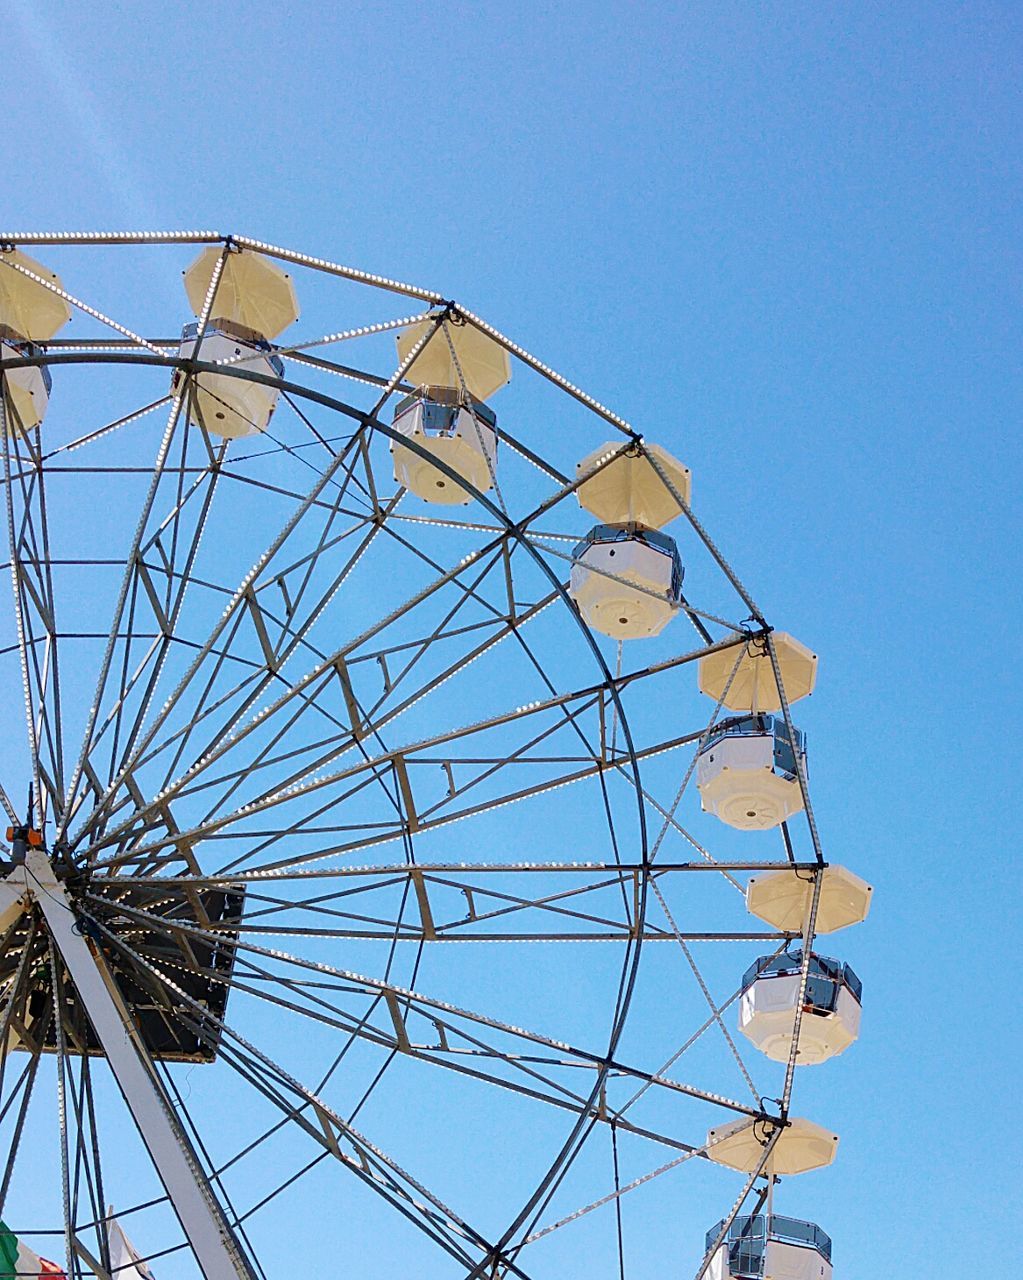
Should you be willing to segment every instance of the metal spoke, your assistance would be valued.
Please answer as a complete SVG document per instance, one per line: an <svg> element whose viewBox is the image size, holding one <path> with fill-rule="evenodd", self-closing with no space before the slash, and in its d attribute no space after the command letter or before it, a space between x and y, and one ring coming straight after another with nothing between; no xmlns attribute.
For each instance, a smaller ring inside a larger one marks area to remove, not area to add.
<svg viewBox="0 0 1023 1280"><path fill-rule="evenodd" d="M259 956L307 972L338 979L365 995L382 995L389 1007L421 1010L431 1023L451 1017L571 1058L603 1074L613 1069L615 1074L650 1083L671 1092L701 1099L740 1114L770 1118L759 1106L751 1107L715 1093L648 1072L617 1060L613 1056L586 1050L460 1007L397 985L316 961L306 960L278 949L273 949L240 939L217 938L240 953ZM119 902L117 913L144 921L156 930L166 931L168 927L161 918ZM213 941L217 937L196 926L175 923L173 932ZM97 926L119 946L132 954L138 962L152 969L152 963L138 956L96 917ZM97 905L104 901L99 895L89 893L88 900Z"/></svg>
<svg viewBox="0 0 1023 1280"><path fill-rule="evenodd" d="M384 1194L391 1202L400 1201L413 1220L440 1241L442 1235L449 1251L467 1265L473 1263L462 1242L489 1251L494 1247L382 1151L264 1053L176 986L177 997L192 1010L198 1031L210 1020L231 1043L224 1055L263 1095L280 1107L297 1125L367 1184ZM171 982L168 976L97 921L97 926L112 943L165 982ZM317 1123L307 1122L287 1099L290 1094L314 1111Z"/></svg>
<svg viewBox="0 0 1023 1280"><path fill-rule="evenodd" d="M702 1135L705 1116L766 1123L769 1140L696 1276L701 1280L789 1124L826 862L802 758L794 766L809 839L789 819L770 849L708 834L714 818L691 815L696 764L718 731L747 650L770 660L788 739L796 737L771 627L736 570L632 424L465 307L432 290L247 237L200 231L0 235L0 273L57 314L77 311L76 337L23 343L4 314L0 407L9 602L0 648L11 706L24 705L26 734L10 734L0 802L12 829L0 848L0 1117L8 1158L0 1184L0 1211L20 1193L13 1170L38 1171L29 1142L44 1092L54 1113L63 1223L33 1224L64 1244L67 1279L113 1280L107 1184L121 1185L106 1148L108 1073L121 1092L167 1193L128 1206L148 1258L193 1254L206 1276L267 1278L254 1247L329 1169L346 1198L365 1186L387 1218L412 1224L429 1260L407 1260L424 1275L439 1255L465 1280L525 1277L523 1250L575 1223L616 1227L618 1275L628 1271L621 1199L684 1164L692 1181L715 1155ZM646 475L688 540L685 596L594 566L593 583L671 604L676 631L638 645L597 636L568 571L601 474ZM453 1166L443 1199L365 1133L414 1080L449 1106L477 1097L536 1133L485 1230L445 1204L484 1193L485 1159ZM193 339L173 310L112 315L8 253L19 245L59 245L65 256L132 264L135 255L200 251L205 292ZM779 954L798 943L803 949L787 1059L768 1093L731 1027L742 989L720 945ZM742 912L748 873L802 879L808 896L803 919L782 930ZM671 1018L627 1036L634 1014L663 1006L660 972L643 947L678 948L693 979L672 987ZM457 451L401 416L410 396L461 405ZM287 332L237 283L248 273L278 292L282 321L301 308L317 327ZM495 383L516 371L495 426L473 390L488 359ZM43 379L46 422L25 429L13 397ZM720 697L700 697L699 663L732 668ZM404 468L403 451L446 483L447 507ZM623 1178L618 1139L646 1157ZM218 1104L232 1109L225 1133L207 1126ZM57 1090L34 1089L45 1056ZM454 461L473 451L477 489ZM80 514L106 506L105 518L86 528ZM739 1070L739 1100L718 1089ZM201 1064L203 1088L183 1082Z"/></svg>

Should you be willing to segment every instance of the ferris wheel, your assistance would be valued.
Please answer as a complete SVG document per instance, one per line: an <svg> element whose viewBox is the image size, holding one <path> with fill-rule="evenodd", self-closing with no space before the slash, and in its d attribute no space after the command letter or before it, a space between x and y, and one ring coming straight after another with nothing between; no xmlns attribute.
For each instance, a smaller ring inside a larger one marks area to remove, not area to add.
<svg viewBox="0 0 1023 1280"><path fill-rule="evenodd" d="M328 1266L340 1273L464 1277L623 1276L627 1259L704 1280L831 1277L831 1240L815 1220L811 1172L833 1161L839 1137L795 1106L801 1073L845 1051L859 1037L862 985L847 961L816 941L866 918L872 887L825 857L808 790L807 740L792 711L815 688L817 655L772 625L700 519L687 466L472 312L438 293L240 236L187 232L0 236L0 366L7 591L0 654L7 725L0 766L8 838L0 851L0 1276L271 1278Z"/></svg>

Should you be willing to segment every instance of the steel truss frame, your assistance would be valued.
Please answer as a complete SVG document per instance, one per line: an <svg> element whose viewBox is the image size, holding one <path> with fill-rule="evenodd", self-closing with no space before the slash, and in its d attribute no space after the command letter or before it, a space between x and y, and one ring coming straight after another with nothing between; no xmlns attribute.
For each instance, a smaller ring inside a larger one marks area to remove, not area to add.
<svg viewBox="0 0 1023 1280"><path fill-rule="evenodd" d="M449 324L470 324L622 436L618 454L645 448L630 424L471 312L434 292L244 237L189 232L0 235L0 245L222 245L199 322L195 356L180 359L175 338L145 338L68 293L63 296L117 336L52 342L43 353L4 361L3 375L29 365L167 369L184 375L181 387L46 453L43 432L23 432L0 395L3 477L15 639L21 674L34 794L50 852L16 841L1 886L0 959L20 948L1 994L0 1123L12 1125L0 1199L1 1214L49 1026L55 1026L67 1274L112 1280L90 1060L63 993L77 991L203 1274L210 1280L264 1275L244 1223L323 1159L337 1161L448 1254L467 1277L526 1274L522 1251L545 1235L686 1160L706 1158L707 1148L629 1115L645 1095L690 1099L771 1122L773 1136L724 1224L727 1228L756 1184L792 1104L794 1053L773 1110L760 1095L721 1017L740 993L715 1001L689 944L736 941L812 945L824 857L804 773L799 772L810 852L797 856L788 827L776 860L716 858L677 818L692 762L671 804L658 802L644 784L644 763L689 747L693 760L722 712L688 730L635 738L625 701L716 649L736 651L755 635L769 652L789 732L793 726L768 623L719 548L652 456L647 455L746 615L739 623L680 602L699 646L645 667L614 670L568 600L563 535L542 525L580 485L502 425L498 438L554 488L525 515L509 515L503 494L472 491L482 521L409 514L378 472L370 448L380 438L423 452L381 418L426 342L450 341ZM223 983L222 974L195 958L194 942L231 948L231 989L385 1055L377 1084L396 1057L479 1082L568 1114L571 1128L543 1178L497 1239L473 1228L354 1127L321 1096L337 1065L312 1089L186 992L182 974ZM615 942L624 955L605 1047L573 1046L441 1000L389 977L396 947L423 948L451 943ZM369 410L298 381L200 358L224 261L239 248L427 304L427 311L279 348L298 372L335 376L375 394ZM281 1118L218 1168L166 1068L146 1050L103 956L119 954L168 998L168 1014L214 1044L223 1062L276 1110ZM592 785L602 797L614 858L582 861L419 862L414 838L569 785ZM669 884L709 875L742 892L738 873L788 868L816 883L810 913L799 933L733 928L680 929L663 894ZM53 552L47 480L104 473L150 477L133 542L123 560L63 560ZM294 445L268 434L274 452L309 470L309 489L248 473L250 460L207 433L193 388L204 373L272 386L310 437ZM706 999L708 1017L656 1071L623 1060L620 1050L644 944L679 945ZM473 722L388 745L410 710L503 643L515 648L544 685L544 696ZM221 490L234 484L293 505L292 512L240 582L220 583L200 575L202 537ZM654 1172L545 1228L538 1224L593 1132L604 1127L680 1153ZM417 565L427 580L402 603L336 648L324 647L315 626L366 556L386 547ZM249 1211L235 1209L224 1176L284 1125L306 1135L320 1151ZM61 631L58 573L87 566L124 568L108 630ZM241 921L170 920L119 899L123 884L184 892L244 886L247 906ZM567 690L550 677L529 638L531 624L560 605L574 621L600 677ZM751 1095L746 1103L666 1074L713 1028L722 1031ZM68 457L163 409L168 416L153 465L88 467ZM389 376L310 352L427 319L431 325ZM102 642L94 699L77 756L71 757L62 676L76 641ZM380 979L280 949L276 940L388 942L390 959ZM417 529L447 527L479 537L477 548L450 566L417 542ZM126 920L169 939L181 952L171 967L132 947ZM201 639L181 634L198 593L218 598L224 611ZM632 797L636 834L629 857L620 850L611 788ZM347 828L327 815L375 796L386 817ZM348 857L379 846L399 846L405 857L354 867ZM694 850L692 862L658 857L668 832ZM29 986L43 982L46 1003L30 1026L23 1015ZM0 801L18 831L33 824L0 787ZM13 1036L27 1061L8 1090ZM427 658L454 642L453 654L438 671ZM440 770L448 782L441 796L422 780ZM367 696L366 671L380 673L383 686ZM622 1081L636 1088L623 1102L610 1096ZM313 418L346 425L324 436ZM466 482L440 460L431 460L453 482Z"/></svg>

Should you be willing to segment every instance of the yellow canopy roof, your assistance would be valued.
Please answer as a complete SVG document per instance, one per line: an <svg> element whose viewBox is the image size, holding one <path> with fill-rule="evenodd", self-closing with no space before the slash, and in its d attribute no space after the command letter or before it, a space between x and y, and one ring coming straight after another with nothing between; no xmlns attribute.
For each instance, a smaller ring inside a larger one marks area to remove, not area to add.
<svg viewBox="0 0 1023 1280"><path fill-rule="evenodd" d="M72 316L71 307L65 300L42 284L25 276L16 267L29 271L59 288L63 288L60 278L46 267L17 249L0 252L0 323L22 338L35 342L44 342L53 337Z"/></svg>
<svg viewBox="0 0 1023 1280"><path fill-rule="evenodd" d="M834 1160L839 1140L838 1136L805 1119L797 1118L789 1121L776 1142L764 1171L779 1176L798 1174L828 1165ZM775 1131L773 1123L745 1117L709 1130L707 1137L707 1155L711 1160L746 1173L752 1173L761 1160L765 1147Z"/></svg>
<svg viewBox="0 0 1023 1280"><path fill-rule="evenodd" d="M729 709L740 711L776 712L782 709L772 664L764 641L755 635L747 641L744 651L737 647L717 651L700 659L698 666L699 691L717 700L721 698L740 654L739 665L723 703ZM804 645L786 633L777 632L772 635L786 697L790 704L811 693L815 685L818 657Z"/></svg>
<svg viewBox="0 0 1023 1280"><path fill-rule="evenodd" d="M420 385L434 385L460 390L462 385L445 332L445 328L455 350L466 388L478 400L485 400L510 381L511 369L508 352L492 338L469 323L457 324L447 321L432 334L406 374L407 381ZM414 346L436 323L432 319L418 322L401 331L397 338L398 359L403 362Z"/></svg>
<svg viewBox="0 0 1023 1280"><path fill-rule="evenodd" d="M659 528L683 512L681 506L650 461L651 455L686 503L690 502L691 472L660 446L645 444L620 455L579 486L576 492L580 505L605 523L637 522L651 528ZM577 478L595 470L609 457L621 449L621 441L612 441L602 446L576 465Z"/></svg>
<svg viewBox="0 0 1023 1280"><path fill-rule="evenodd" d="M782 870L751 878L747 886L746 903L748 911L779 930L793 932L802 930L813 891L813 882L797 871ZM863 921L868 913L872 895L872 886L844 867L831 864L821 874L822 880L815 929L819 933L829 933Z"/></svg>
<svg viewBox="0 0 1023 1280"><path fill-rule="evenodd" d="M211 319L226 319L253 331L268 339L274 338L298 318L300 312L291 276L277 264L261 254L247 250L228 253L218 284L211 312ZM197 316L201 314L215 267L223 252L223 246L211 245L204 249L184 273L184 283L190 306Z"/></svg>

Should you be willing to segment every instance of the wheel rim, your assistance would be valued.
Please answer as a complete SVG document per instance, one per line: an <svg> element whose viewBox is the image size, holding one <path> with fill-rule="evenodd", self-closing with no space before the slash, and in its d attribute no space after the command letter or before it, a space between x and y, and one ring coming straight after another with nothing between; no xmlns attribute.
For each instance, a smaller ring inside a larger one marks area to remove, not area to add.
<svg viewBox="0 0 1023 1280"><path fill-rule="evenodd" d="M677 942L702 991L708 991L673 907L676 862L654 861L679 836L677 810L693 770L684 764L676 800L657 801L645 781L669 752L698 748L710 724L670 725L639 691L694 668L701 652L736 643L717 612L685 610L698 642L644 668L589 631L566 593L574 487L534 440L502 429L501 481L460 519L404 500L385 470L389 442L426 453L383 420L402 378L373 368L308 357L318 342L284 357L302 379L177 359L167 342L126 337L118 351L96 351L88 338L4 364L7 371L40 365L83 379L125 374L133 387L180 374L150 470L129 470L154 442L159 395L74 434L57 404L35 432L6 434L4 477L13 604L5 679L20 667L29 743L16 778L28 757L45 840L74 907L116 969L156 1006L146 1027L165 1086L189 1128L176 1057L216 1056L286 1121L288 1159L271 1179L239 1175L236 1184L268 1207L262 1218L236 1203L228 1173L266 1160L276 1120L214 1152L197 1119L193 1143L256 1271L265 1245L248 1234L302 1183L293 1136L320 1144L314 1160L339 1163L450 1258L454 1275L527 1274L567 1200L600 1131L698 1158L703 1138L674 1119L666 1132L634 1122L608 1092L631 1080L644 1107L653 1092L738 1114L773 1115L739 1059L751 1098L740 1104L705 1086L661 1078L621 1052L645 940ZM7 938L5 1038L21 1022L19 1053L6 1054L8 1105L9 1194L17 1196L18 1114L52 1052L61 1093L63 1240L69 1266L85 1275L107 1247L95 1078L85 1009L63 996L66 976L35 911ZM471 1200L474 1181L491 1174L501 1189L465 1218L345 1119L375 1105L388 1132L381 1094L403 1097L408 1066L501 1094L562 1113L513 1178L491 1157L449 1182ZM529 1008L530 961L502 958L535 934L549 945L611 939L618 962L566 969L586 999L605 987L604 1035L583 1048L444 996L497 977L516 990L508 1005ZM235 1009L293 1021L323 1055L339 1039L387 1059L367 1097L336 1068L327 1075L336 1108L233 1023ZM188 420L203 374L274 388L280 406L262 438L223 442ZM86 617L95 555L65 555L84 531L59 489L75 482L82 511L109 502L106 538L127 550L92 607L113 619L107 633L61 629L63 610ZM579 831L605 853L586 869L563 857L437 859L440 839L460 850L570 845ZM500 963L436 966L439 991L421 989L424 955L455 937L489 939ZM594 422L573 453L587 454L610 418L630 448L639 437L574 388L545 380ZM762 617L694 516L690 537L733 597ZM177 1226L161 1204L130 1218L141 1234L170 1241ZM429 291L410 291L427 300L438 339L461 314ZM702 931L783 947L787 934L731 927ZM372 398L362 409L322 388L339 375ZM51 1029L25 1054L29 996ZM138 524L111 509L121 494L144 489ZM343 959L384 947L384 966L365 973ZM376 321L348 347L370 346L399 327ZM401 851L369 871L353 866L363 849ZM821 863L808 805L807 876ZM334 285L336 273L307 259L307 280ZM681 840L712 866L715 858L683 827ZM12 819L27 820L10 786L5 797ZM782 1115L791 1105L792 1069L783 1079ZM466 900L465 920L451 917L453 896Z"/></svg>

